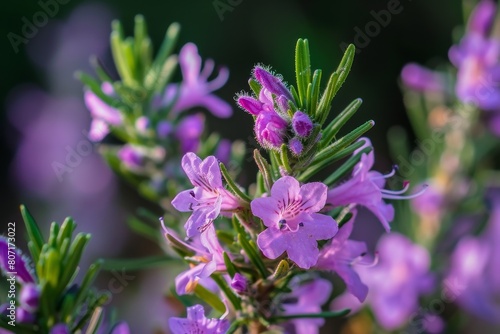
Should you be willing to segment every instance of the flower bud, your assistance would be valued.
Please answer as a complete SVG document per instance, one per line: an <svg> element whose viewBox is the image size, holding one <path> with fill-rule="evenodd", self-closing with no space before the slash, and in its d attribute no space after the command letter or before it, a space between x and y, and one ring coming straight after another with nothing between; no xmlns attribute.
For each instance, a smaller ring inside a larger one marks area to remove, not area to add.
<svg viewBox="0 0 500 334"><path fill-rule="evenodd" d="M16 310L16 320L20 322L21 323L34 323L36 319L34 314L28 311L22 307L18 307Z"/></svg>
<svg viewBox="0 0 500 334"><path fill-rule="evenodd" d="M238 294L244 294L247 292L248 286L248 282L246 278L242 275L238 273L235 273L234 277L230 285Z"/></svg>
<svg viewBox="0 0 500 334"><path fill-rule="evenodd" d="M301 155L303 150L303 145L299 138L292 138L289 142L289 148L292 154L297 157Z"/></svg>
<svg viewBox="0 0 500 334"><path fill-rule="evenodd" d="M272 93L277 96L283 95L289 99L289 101L293 99L290 92L283 83L280 78L276 77L266 70L260 66L256 66L254 70L254 74L257 80L263 87L267 89Z"/></svg>
<svg viewBox="0 0 500 334"><path fill-rule="evenodd" d="M255 132L257 139L262 146L266 148L273 148L278 149L284 142L284 138L286 131L287 126L287 122L274 112L265 112L260 114L259 114L255 122Z"/></svg>
<svg viewBox="0 0 500 334"><path fill-rule="evenodd" d="M70 334L70 332L66 324L62 323L59 323L52 327L50 331L50 334Z"/></svg>
<svg viewBox="0 0 500 334"><path fill-rule="evenodd" d="M261 112L263 103L250 96L240 96L238 99L238 104L244 109L251 114L256 116L257 115Z"/></svg>
<svg viewBox="0 0 500 334"><path fill-rule="evenodd" d="M148 118L144 116L142 116L138 118L135 123L135 126L139 133L143 134L147 132L150 122Z"/></svg>
<svg viewBox="0 0 500 334"><path fill-rule="evenodd" d="M30 283L23 286L20 292L19 301L24 308L29 311L32 312L36 311L38 309L40 296L40 292L37 286L33 284Z"/></svg>
<svg viewBox="0 0 500 334"><path fill-rule="evenodd" d="M143 157L133 146L129 145L124 145L118 152L118 156L121 161L128 167L131 168L140 168L143 162Z"/></svg>
<svg viewBox="0 0 500 334"><path fill-rule="evenodd" d="M298 136L303 138L308 137L311 133L313 128L313 124L311 120L305 113L298 111L293 115L292 122L292 126L294 133Z"/></svg>

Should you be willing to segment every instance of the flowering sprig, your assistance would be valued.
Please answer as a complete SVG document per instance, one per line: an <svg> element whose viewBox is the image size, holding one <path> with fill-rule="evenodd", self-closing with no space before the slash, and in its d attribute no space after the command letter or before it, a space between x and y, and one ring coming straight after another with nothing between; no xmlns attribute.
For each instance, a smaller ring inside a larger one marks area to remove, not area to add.
<svg viewBox="0 0 500 334"><path fill-rule="evenodd" d="M205 136L205 115L198 110L203 107L217 117L226 118L232 115L232 107L212 93L226 83L229 73L227 68L221 66L213 80L214 62L210 59L203 61L195 44L189 43L183 46L178 55L173 53L180 28L176 22L168 28L163 42L154 58L151 40L148 35L145 20L141 15L135 18L134 37L125 37L121 24L117 21L113 22L111 37L111 49L119 78L113 78L96 58L92 60L99 80L79 72L78 76L85 85L85 102L90 112L92 120L89 138L97 143L103 141L107 135L111 134L121 142L120 144L100 144L100 151L112 168L135 186L141 194L166 209L171 210L170 201L178 191L186 186L186 180L178 166L182 155L188 152L195 152L203 156L216 155L222 162L231 163L232 171L237 171L244 154L244 147L237 141L232 143L215 133ZM179 66L182 76L182 82L176 83L171 81L173 74Z"/></svg>
<svg viewBox="0 0 500 334"><path fill-rule="evenodd" d="M357 99L327 124L332 101L346 78L353 61L354 45L348 48L337 70L331 75L324 92L320 94L321 70L316 70L312 74L307 40L299 39L296 49L296 86L287 86L281 76L273 74L268 67L256 65L249 83L253 94L240 93L237 100L240 107L253 116L255 136L268 158L257 148L253 153L258 169L255 185L248 190L238 185L228 172L224 164L212 156L202 159L193 153L187 153L182 160L182 166L194 188L182 191L172 200L172 205L179 210L192 212L185 225L187 239L183 241L171 230L164 226L166 239L192 268L183 272L176 278L176 293L181 297L186 294L194 294L219 313L221 318L205 319L200 304L188 309L188 320L170 320L171 330L175 333L182 333L189 328L203 328L208 333L216 333L230 321L229 334L241 328L253 333L275 330L281 332L292 325L297 333L317 333L325 318L345 315L348 311L332 312L321 307L330 299L331 283L319 276L320 272L337 273L362 302L366 298L368 289L351 267L355 264L372 263L360 260L367 254L364 243L347 240L352 230L357 205L366 206L379 217L388 231L394 208L384 202L383 198L398 199L408 188L395 192L384 189L386 176L371 170L374 160L370 140L359 137L373 126L373 121L369 121L336 140L338 133L360 106L361 100ZM321 170L340 160L345 161L322 181L309 181ZM341 182L352 170L352 179L344 182L351 191L343 190Z"/></svg>
<svg viewBox="0 0 500 334"><path fill-rule="evenodd" d="M27 245L31 256L22 255L20 251L13 246L12 238L0 238L0 267L2 274L9 275L9 279L15 279L16 291L19 291L15 304L2 305L2 313L0 317L0 327L8 331L13 330L17 333L72 333L85 330L86 333L104 332L105 328L100 328L100 323L103 317L103 307L108 300L108 294L95 291L92 285L101 268L101 262L97 261L91 265L85 273L80 283L74 282L80 267L80 261L90 238L90 234L78 233L73 239L73 235L76 225L72 218L68 217L62 224L52 223L48 240L44 239L36 221L25 207L21 205L21 211L29 238ZM129 334L128 326L123 323L106 332L112 334Z"/></svg>

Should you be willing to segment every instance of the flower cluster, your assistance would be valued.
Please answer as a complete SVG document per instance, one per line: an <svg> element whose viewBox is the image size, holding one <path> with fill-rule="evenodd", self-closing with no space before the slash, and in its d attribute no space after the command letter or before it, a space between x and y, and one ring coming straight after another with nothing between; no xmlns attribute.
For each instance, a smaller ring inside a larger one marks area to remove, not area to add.
<svg viewBox="0 0 500 334"><path fill-rule="evenodd" d="M232 116L232 106L212 93L227 83L229 73L228 68L221 67L213 80L214 61L210 59L203 61L195 44L187 43L181 49L178 56L171 53L179 28L177 24L171 25L156 60L151 58L151 42L145 31L144 19L138 15L136 19L136 34L133 39L125 40L119 22L114 24L112 49L120 80L113 80L97 62L95 66L101 82L83 74L79 76L86 86L84 95L85 103L90 112L92 120L88 139L101 143L109 133L121 141L120 145L101 144L101 151L110 165L134 184L146 197L161 203L171 199L185 183L178 167L180 158L187 152L207 154L215 154L221 161L233 163L233 168L237 168L239 159L244 153L237 143L232 144L214 133L207 138L205 134L206 119L200 108L207 109L214 117L225 118ZM145 51L135 55L131 64L123 62L124 53L130 40ZM170 79L178 63L183 77L180 83L171 83Z"/></svg>
<svg viewBox="0 0 500 334"><path fill-rule="evenodd" d="M457 71L451 84L444 73L432 71L413 63L405 66L402 71L402 79L405 85L413 90L421 92L431 92L454 96L461 102L465 104L471 104L483 111L487 125L495 135L500 135L500 38L492 35L492 30L496 12L496 3L491 0L481 0L470 16L465 34L458 44L451 47L449 51L449 59ZM454 94L447 89L449 84L454 85Z"/></svg>
<svg viewBox="0 0 500 334"><path fill-rule="evenodd" d="M100 267L100 263L93 264L85 274L81 284L75 283L75 273L78 269L81 257L91 235L80 233L73 239L72 235L76 225L72 219L68 218L60 225L52 223L49 239L44 241L37 223L25 207L21 205L21 211L28 233L32 239L29 244L31 258L23 254L15 247L14 238L6 238L0 237L0 272L8 276L9 285L17 287L11 289L17 300L12 299L7 303L0 306L3 321L10 323L7 328L21 327L25 332L34 333L67 334L83 330L94 332L98 330L102 333L117 334L126 334L130 333L128 326L125 322L120 322L109 328L99 325L102 318L102 306L107 302L108 296L100 292L96 292L91 285ZM2 333L12 333L9 331L2 331ZM92 316L95 321L89 321Z"/></svg>
<svg viewBox="0 0 500 334"><path fill-rule="evenodd" d="M253 152L259 170L254 187L249 191L237 184L228 173L224 164L212 156L202 159L192 152L185 154L181 165L194 188L182 191L173 199L172 204L177 210L191 213L184 226L187 238L184 242L174 231L164 225L165 235L171 246L190 264L190 268L176 276L175 289L178 295L194 294L221 313L220 318L206 319L201 304L188 308L188 319L170 319L170 327L174 334L196 329L215 334L227 329L229 317L233 317L230 331L245 327L254 334L267 330L286 331L290 329L297 333L317 333L324 322L323 318L345 314L343 310L337 312L323 309L332 292L331 282L320 275L338 274L345 282L348 290L362 303L368 298L370 283L357 268L377 264L369 257L366 243L349 239L354 226L358 206L367 207L380 220L387 232L394 217L394 208L383 200L412 198L421 194L403 196L409 188L407 181L401 191L384 190L386 179L395 174L395 169L386 175L373 171L374 155L370 140L359 137L374 124L367 122L344 137L334 140L335 135L342 125L338 118L324 126L334 93L342 83L331 79L321 99L318 94L306 94L303 87L318 91L320 71L310 74L307 40L297 42L297 63L305 67L297 73L297 89L286 86L281 78L260 65L254 68L250 85L255 95L241 94L237 104L254 117L256 139L269 156L269 162L258 149ZM308 181L320 170L346 157L350 157L324 181ZM354 50L351 46L332 78L343 78L351 65ZM359 106L361 100L356 100L340 115L349 118ZM400 275L401 289L413 285L409 275ZM403 258L399 266L408 272L412 269L411 259ZM416 289L410 301L413 306L425 289ZM384 261L374 267L379 272L388 272Z"/></svg>

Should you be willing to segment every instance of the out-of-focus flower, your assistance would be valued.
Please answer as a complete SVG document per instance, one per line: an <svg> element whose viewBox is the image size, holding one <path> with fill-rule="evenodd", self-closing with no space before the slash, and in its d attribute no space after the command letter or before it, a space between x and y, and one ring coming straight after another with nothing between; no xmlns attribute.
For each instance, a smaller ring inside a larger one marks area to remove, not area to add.
<svg viewBox="0 0 500 334"><path fill-rule="evenodd" d="M31 312L34 312L39 308L40 290L36 285L32 283L28 283L23 285L19 297L19 301L22 306L27 310Z"/></svg>
<svg viewBox="0 0 500 334"><path fill-rule="evenodd" d="M179 274L175 280L177 294L182 295L192 293L197 285L199 280L209 278L211 274L218 270L225 270L225 266L223 256L224 251L219 243L213 224L211 224L199 235L200 241L202 247L195 247L184 243L178 239L172 231L167 231L168 234L177 239L181 243L196 253L195 258L199 260L201 263L186 271Z"/></svg>
<svg viewBox="0 0 500 334"><path fill-rule="evenodd" d="M500 258L498 255L500 252L500 196L497 195L492 198L492 211L487 225L484 231L478 237L466 236L461 239L454 250L451 260L451 267L446 277L445 281L456 282L460 291L452 291L459 305L469 312L488 321L496 323L500 323L500 305L497 300L500 295Z"/></svg>
<svg viewBox="0 0 500 334"><path fill-rule="evenodd" d="M109 132L109 126L117 126L123 123L122 115L119 110L110 106L103 101L92 92L90 90L86 90L84 94L84 99L86 106L90 112L92 119L91 127L89 134L89 138L94 141L101 141ZM114 90L111 84L106 81L101 87L104 93L110 96L114 95Z"/></svg>
<svg viewBox="0 0 500 334"><path fill-rule="evenodd" d="M196 45L192 43L184 45L179 54L179 63L182 71L183 79L181 84L172 84L168 85L163 99L163 105L169 105L173 100L177 98L172 111L179 112L198 106L207 108L213 115L222 118L230 117L232 114L232 109L230 105L221 99L210 93L220 88L226 83L229 73L228 69L224 67L220 69L217 77L211 81L207 81L214 68L214 62L210 59L206 60L203 69L201 69L202 60L199 54Z"/></svg>
<svg viewBox="0 0 500 334"><path fill-rule="evenodd" d="M203 306L198 305L187 308L187 318L183 318L173 317L169 319L169 327L173 334L199 333L200 334L221 334L226 333L230 325L227 320L215 319L216 318L209 319L205 317L205 312Z"/></svg>
<svg viewBox="0 0 500 334"><path fill-rule="evenodd" d="M183 118L176 128L175 133L175 137L179 140L181 148L182 153L193 152L197 152L200 144L200 139L204 129L205 118L203 114L199 113L198 114L187 116Z"/></svg>
<svg viewBox="0 0 500 334"><path fill-rule="evenodd" d="M356 215L356 210L351 219L339 229L338 233L334 236L332 240L321 249L315 268L323 270L329 270L337 273L342 278L346 285L349 292L359 299L360 303L364 301L368 292L368 288L361 280L357 272L355 271L354 266L360 262L367 252L367 247L364 242L351 240L348 239L352 232Z"/></svg>
<svg viewBox="0 0 500 334"><path fill-rule="evenodd" d="M299 279L293 279L290 283L290 287L294 291L280 298L283 309L283 314L287 315L306 314L313 314L322 312L321 307L329 298L332 291L332 285L328 280L317 278L311 282L300 284ZM320 318L300 318L289 321L295 328L295 333L300 334L312 334L319 333L319 328L324 324L325 320Z"/></svg>
<svg viewBox="0 0 500 334"><path fill-rule="evenodd" d="M298 111L294 113L292 120L292 128L295 134L298 136L303 138L308 137L313 129L313 124L310 118L305 113Z"/></svg>
<svg viewBox="0 0 500 334"><path fill-rule="evenodd" d="M193 211L185 226L187 237L192 237L200 232L199 229L208 225L223 212L231 212L238 208L240 204L237 198L223 187L219 164L217 160L214 156L210 156L202 161L196 154L190 152L185 154L182 160L182 166L186 174L195 188L183 191L176 196L172 201L172 205L178 210L184 212Z"/></svg>
<svg viewBox="0 0 500 334"><path fill-rule="evenodd" d="M248 280L242 275L238 273L235 273L230 285L238 294L243 294L247 292L248 286Z"/></svg>
<svg viewBox="0 0 500 334"><path fill-rule="evenodd" d="M496 11L496 5L491 0L483 0L478 5L471 16L466 34L459 44L452 47L449 52L449 57L451 61L458 69L456 92L459 99L466 103L472 103L483 110L490 111L500 112L500 40L488 36Z"/></svg>
<svg viewBox="0 0 500 334"><path fill-rule="evenodd" d="M141 166L143 162L143 156L140 152L139 149L131 145L125 144L127 145L122 146L118 152L118 156L121 161L129 168L133 169L141 167Z"/></svg>
<svg viewBox="0 0 500 334"><path fill-rule="evenodd" d="M439 92L444 90L444 80L443 76L439 73L433 71L414 63L411 63L404 66L401 74L401 78L404 84L411 89L418 91L427 92Z"/></svg>
<svg viewBox="0 0 500 334"><path fill-rule="evenodd" d="M360 266L356 267L361 279L369 288L368 295L365 302L369 304L378 322L387 330L394 330L405 324L418 309L419 305L419 297L423 294L430 293L434 286L434 278L430 271L430 256L426 249L419 245L413 243L405 237L397 233L392 233L383 235L378 245L379 261L375 267L366 267ZM338 309L349 308L354 311L362 305L349 294L344 294L332 302L332 309Z"/></svg>
<svg viewBox="0 0 500 334"><path fill-rule="evenodd" d="M50 331L50 334L69 334L70 332L66 324L62 323L59 323L52 327Z"/></svg>
<svg viewBox="0 0 500 334"><path fill-rule="evenodd" d="M268 228L259 234L257 241L258 246L266 257L274 259L287 252L289 258L302 268L307 269L316 264L319 252L316 240L326 240L331 238L338 232L338 225L332 217L318 213L325 205L327 186L319 182L308 183L301 186L295 178L289 176L285 176L276 181L272 187L270 196L254 199L251 203L251 209L253 214L261 219Z"/></svg>

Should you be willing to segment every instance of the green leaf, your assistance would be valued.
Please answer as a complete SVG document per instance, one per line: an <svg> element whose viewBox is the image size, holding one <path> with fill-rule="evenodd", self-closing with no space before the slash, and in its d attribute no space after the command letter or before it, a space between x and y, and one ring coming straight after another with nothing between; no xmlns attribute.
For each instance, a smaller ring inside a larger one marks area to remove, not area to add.
<svg viewBox="0 0 500 334"><path fill-rule="evenodd" d="M120 21L116 20L112 22L112 30L111 34L110 39L111 48L114 61L116 68L120 76L125 83L130 84L134 82L133 74L128 66L126 57L124 52L123 30Z"/></svg>
<svg viewBox="0 0 500 334"><path fill-rule="evenodd" d="M310 60L308 43L307 39L299 39L296 44L295 59L295 68L297 85L297 89L299 98L297 101L299 109L304 109L306 106L307 88L311 80L311 75Z"/></svg>
<svg viewBox="0 0 500 334"><path fill-rule="evenodd" d="M155 242L158 242L159 238L159 233L157 228L154 228L147 224L142 221L134 216L131 216L127 218L127 225L135 232Z"/></svg>
<svg viewBox="0 0 500 334"><path fill-rule="evenodd" d="M99 329L101 323L103 319L103 311L102 307L97 307L94 311L90 320L87 328L85 334L96 334Z"/></svg>
<svg viewBox="0 0 500 334"><path fill-rule="evenodd" d="M335 94L338 92L345 81L351 69L353 63L356 50L354 45L350 44L346 50L342 59L338 67L337 72L339 72L339 78L336 84L335 89Z"/></svg>
<svg viewBox="0 0 500 334"><path fill-rule="evenodd" d="M229 257L226 252L223 252L223 256L225 265L228 273L232 279L237 271L237 270Z"/></svg>
<svg viewBox="0 0 500 334"><path fill-rule="evenodd" d="M283 167L288 174L288 175L292 175L293 171L290 165L288 155L288 149L285 143L281 147L280 154L280 158Z"/></svg>
<svg viewBox="0 0 500 334"><path fill-rule="evenodd" d="M57 236L57 246L60 247L65 239L71 239L73 233L75 228L76 228L76 225L71 217L67 217L63 222L59 230L59 232Z"/></svg>
<svg viewBox="0 0 500 334"><path fill-rule="evenodd" d="M224 164L221 162L219 164L222 176L223 176L230 190L240 199L248 204L250 203L252 199L240 189L232 179L227 170Z"/></svg>
<svg viewBox="0 0 500 334"><path fill-rule="evenodd" d="M313 165L317 161L321 160L326 156L330 155L337 152L346 147L355 141L375 125L374 121L370 120L353 130L349 133L328 146L322 149L315 157L313 161Z"/></svg>
<svg viewBox="0 0 500 334"><path fill-rule="evenodd" d="M44 243L43 237L39 228L35 220L32 216L27 208L23 205L21 205L20 208L23 219L25 223L26 229L32 246L29 248L33 259L34 263L37 263Z"/></svg>
<svg viewBox="0 0 500 334"><path fill-rule="evenodd" d="M85 299L88 293L91 286L98 274L102 267L102 261L98 260L90 266L84 277L76 295L75 299L75 303L74 303L72 312L70 314L78 310L77 309Z"/></svg>
<svg viewBox="0 0 500 334"><path fill-rule="evenodd" d="M281 260L276 268L276 269L273 275L273 279L277 280L287 275L290 269L290 268L289 264L287 260Z"/></svg>
<svg viewBox="0 0 500 334"><path fill-rule="evenodd" d="M241 305L241 299L231 290L227 284L227 283L220 275L214 274L210 276L216 283L236 310L241 310L242 306Z"/></svg>
<svg viewBox="0 0 500 334"><path fill-rule="evenodd" d="M157 55L154 61L145 78L144 84L147 89L153 92L158 91L162 89L158 84L161 73L165 63L173 50L177 40L180 29L180 25L177 23L172 23L167 30L164 39Z"/></svg>
<svg viewBox="0 0 500 334"><path fill-rule="evenodd" d="M254 79L249 79L248 83L249 85L249 86L255 95L257 97L258 97L262 88L260 84Z"/></svg>
<svg viewBox="0 0 500 334"><path fill-rule="evenodd" d="M320 100L318 106L316 110L316 119L321 125L325 122L329 113L330 107L331 109L331 104L335 95L335 87L339 78L339 72L333 72L330 77L326 87Z"/></svg>
<svg viewBox="0 0 500 334"><path fill-rule="evenodd" d="M124 106L117 100L104 93L99 82L90 76L82 72L78 72L74 75L102 101L110 106L116 108L120 108Z"/></svg>
<svg viewBox="0 0 500 334"><path fill-rule="evenodd" d="M217 311L221 313L225 313L226 309L225 305L224 304L219 298L219 297L204 287L200 284L197 284L194 290L194 294L199 298L205 302Z"/></svg>
<svg viewBox="0 0 500 334"><path fill-rule="evenodd" d="M69 256L64 262L63 260L62 273L60 283L60 287L64 288L70 283L75 271L76 271L79 264L85 247L92 235L88 234L79 233L77 234L70 247L68 252Z"/></svg>
<svg viewBox="0 0 500 334"><path fill-rule="evenodd" d="M310 105L308 110L307 111L310 116L315 117L316 113L316 110L319 102L320 88L322 74L322 70L315 70L313 75L312 82L311 90Z"/></svg>
<svg viewBox="0 0 500 334"><path fill-rule="evenodd" d="M347 122L357 111L363 102L362 99L358 98L350 103L341 113L340 112L323 131L323 136L320 142L322 147L328 145L334 138L339 131Z"/></svg>
<svg viewBox="0 0 500 334"><path fill-rule="evenodd" d="M363 154L367 154L373 149L370 147L366 147L353 156L349 159L340 167L325 180L324 183L328 186L332 185L338 181L350 171L351 171L354 166L359 162Z"/></svg>
<svg viewBox="0 0 500 334"><path fill-rule="evenodd" d="M51 247L56 248L57 248L57 239L59 231L59 226L57 223L53 222L51 225L49 234L49 238L48 243Z"/></svg>
<svg viewBox="0 0 500 334"><path fill-rule="evenodd" d="M110 271L111 270L120 270L124 269L129 270L140 270L150 268L160 267L177 262L180 263L180 260L164 255L159 256L153 256L140 258L128 259L100 259L102 266L102 270Z"/></svg>
<svg viewBox="0 0 500 334"><path fill-rule="evenodd" d="M243 232L238 235L238 240L242 247L245 252L254 266L256 267L260 274L262 278L263 278L267 277L268 273L266 268L263 262L258 253L257 249L252 246L251 242L247 239L246 235L247 234Z"/></svg>
<svg viewBox="0 0 500 334"><path fill-rule="evenodd" d="M273 184L273 180L272 175L271 166L267 161L260 153L259 149L255 149L254 152L254 159L259 169L262 174L267 191L268 192L270 191Z"/></svg>
<svg viewBox="0 0 500 334"><path fill-rule="evenodd" d="M48 283L53 289L57 289L61 267L60 266L60 260L59 252L55 249L51 248L48 252L44 254L45 258L46 258L45 262L44 277L40 277L40 279L45 279Z"/></svg>
<svg viewBox="0 0 500 334"><path fill-rule="evenodd" d="M327 312L315 313L295 314L279 315L270 318L270 321L274 322L292 319L318 318L325 318L342 317L350 313L350 309L345 309L345 310L334 312L333 311Z"/></svg>

